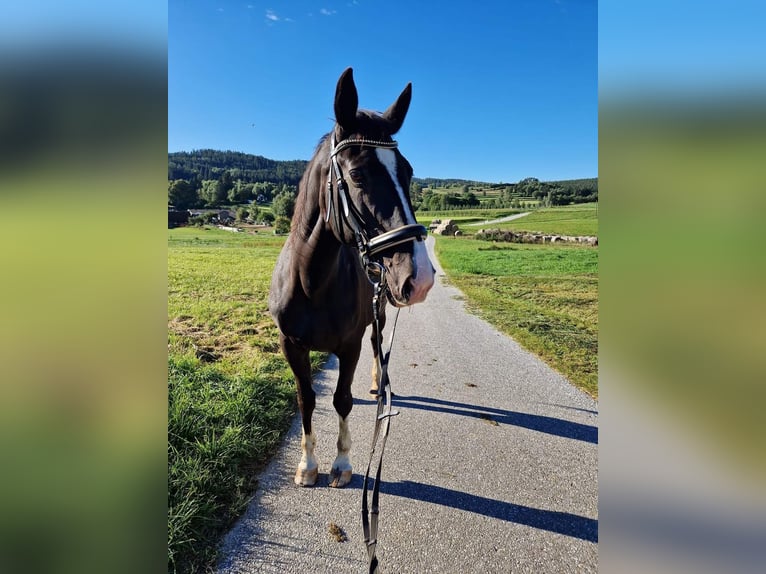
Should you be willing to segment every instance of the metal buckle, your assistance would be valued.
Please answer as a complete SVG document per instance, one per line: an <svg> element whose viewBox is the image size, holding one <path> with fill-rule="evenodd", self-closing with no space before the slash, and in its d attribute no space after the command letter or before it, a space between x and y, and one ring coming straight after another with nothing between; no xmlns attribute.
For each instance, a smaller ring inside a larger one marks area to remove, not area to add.
<svg viewBox="0 0 766 574"><path fill-rule="evenodd" d="M384 276L385 270L384 266L380 263L375 261L368 261L366 267L366 272L368 280L374 285L380 284L382 281Z"/></svg>

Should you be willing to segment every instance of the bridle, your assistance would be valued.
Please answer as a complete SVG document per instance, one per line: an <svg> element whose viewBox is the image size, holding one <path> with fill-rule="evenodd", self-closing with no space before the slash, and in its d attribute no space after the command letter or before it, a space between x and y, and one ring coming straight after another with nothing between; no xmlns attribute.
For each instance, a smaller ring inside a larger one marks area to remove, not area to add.
<svg viewBox="0 0 766 574"><path fill-rule="evenodd" d="M419 224L407 224L371 237L367 231L363 217L356 206L350 201L345 180L337 160L337 154L345 148L356 145L389 149L395 149L398 144L394 141L388 142L364 139L346 139L336 145L334 133L330 139L331 149L330 153L331 165L328 173L325 222L329 221L333 211L336 231L343 242L345 224L353 233L362 265L374 289L372 306L376 336L377 374L377 412L369 461L365 475L362 502L362 520L364 539L368 554L370 574L379 573L376 553L379 509L379 493L383 456L390 427L390 419L399 413L391 409L393 395L388 374L388 366L398 315L398 308L393 323L387 352L383 351L380 317L385 303L384 294L389 294L385 268L377 257L383 251L407 242L424 240L428 234L426 228ZM368 507L368 486L373 459L382 429L382 436L372 492L371 507ZM337 184L333 186L333 173Z"/></svg>
<svg viewBox="0 0 766 574"><path fill-rule="evenodd" d="M330 139L331 148L330 154L331 166L328 173L326 193L326 205L325 222L329 221L331 213L335 214L334 219L337 232L342 241L344 226L348 227L353 233L363 266L370 274L370 265L381 252L407 242L424 240L428 234L425 226L418 224L407 224L372 237L366 228L365 222L358 208L350 201L346 182L337 160L337 154L348 147L357 145L377 148L394 149L398 147L397 141L381 141L357 138L343 140L336 145L334 133ZM333 174L337 184L333 187Z"/></svg>

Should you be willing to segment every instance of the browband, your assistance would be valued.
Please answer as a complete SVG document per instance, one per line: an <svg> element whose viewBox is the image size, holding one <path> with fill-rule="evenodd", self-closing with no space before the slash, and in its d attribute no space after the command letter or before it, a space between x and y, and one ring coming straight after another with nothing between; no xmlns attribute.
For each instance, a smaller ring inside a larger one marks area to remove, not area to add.
<svg viewBox="0 0 766 574"><path fill-rule="evenodd" d="M331 158L347 147L356 145L392 149L398 147L398 143L394 141L385 142L381 141L362 139L346 139L337 144L331 151L330 156ZM334 143L334 136L333 141Z"/></svg>

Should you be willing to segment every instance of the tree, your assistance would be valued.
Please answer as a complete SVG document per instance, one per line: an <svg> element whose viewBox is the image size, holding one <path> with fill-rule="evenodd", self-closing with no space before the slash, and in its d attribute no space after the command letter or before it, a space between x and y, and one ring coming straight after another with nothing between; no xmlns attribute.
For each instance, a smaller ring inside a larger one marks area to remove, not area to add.
<svg viewBox="0 0 766 574"><path fill-rule="evenodd" d="M204 202L207 207L212 207L219 206L226 198L226 193L220 194L222 188L218 180L203 180L201 189L199 193L200 197Z"/></svg>
<svg viewBox="0 0 766 574"><path fill-rule="evenodd" d="M168 195L168 203L179 210L183 210L197 206L199 199L196 189L192 183L184 179L178 179L173 181L169 184Z"/></svg>
<svg viewBox="0 0 766 574"><path fill-rule="evenodd" d="M249 200L252 196L253 184L246 183L241 180L237 180L232 187L227 193L228 202L235 204L240 204Z"/></svg>
<svg viewBox="0 0 766 574"><path fill-rule="evenodd" d="M277 218L275 223L274 232L276 234L284 234L289 233L290 229L290 220L286 217L281 216Z"/></svg>
<svg viewBox="0 0 766 574"><path fill-rule="evenodd" d="M281 191L274 199L272 205L272 210L276 216L291 219L295 208L295 194L291 191Z"/></svg>
<svg viewBox="0 0 766 574"><path fill-rule="evenodd" d="M248 209L248 218L253 222L258 222L260 219L261 210L256 203L252 203Z"/></svg>
<svg viewBox="0 0 766 574"><path fill-rule="evenodd" d="M473 192L468 192L463 195L462 199L463 203L466 207L475 207L480 205L479 200Z"/></svg>
<svg viewBox="0 0 766 574"><path fill-rule="evenodd" d="M219 198L218 204L222 203L228 198L228 194L230 190L234 187L234 182L232 178L231 174L229 170L224 170L221 175L218 181L217 197Z"/></svg>

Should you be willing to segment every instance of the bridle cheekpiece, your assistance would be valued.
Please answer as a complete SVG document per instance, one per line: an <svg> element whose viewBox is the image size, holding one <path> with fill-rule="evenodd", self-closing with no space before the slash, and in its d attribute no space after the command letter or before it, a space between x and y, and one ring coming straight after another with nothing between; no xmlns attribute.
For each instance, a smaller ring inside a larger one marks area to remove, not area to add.
<svg viewBox="0 0 766 574"><path fill-rule="evenodd" d="M329 221L331 211L335 213L336 230L342 239L344 224L353 232L362 263L365 269L379 273L382 266L373 260L383 251L407 242L424 240L428 234L426 228L419 224L407 224L372 237L368 234L363 217L356 206L350 201L346 182L337 160L337 153L354 145L388 149L394 149L398 147L397 141L381 141L358 138L346 139L336 145L334 133L330 139L331 149L330 153L331 167L328 174L326 194L326 205L325 222ZM337 185L333 186L333 174Z"/></svg>

